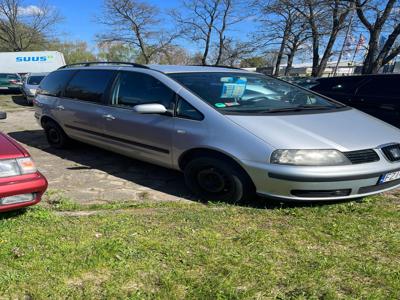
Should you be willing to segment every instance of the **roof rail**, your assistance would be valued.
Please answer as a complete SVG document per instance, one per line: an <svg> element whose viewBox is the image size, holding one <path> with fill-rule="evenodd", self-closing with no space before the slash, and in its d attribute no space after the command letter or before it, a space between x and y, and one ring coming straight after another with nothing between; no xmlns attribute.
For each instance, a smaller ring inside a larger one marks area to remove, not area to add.
<svg viewBox="0 0 400 300"><path fill-rule="evenodd" d="M132 66L138 68L143 68L148 69L150 68L144 65L128 62L84 62L80 63L68 64L59 68L59 69L63 69L71 67L79 67L77 66L88 67L94 65L123 65Z"/></svg>
<svg viewBox="0 0 400 300"><path fill-rule="evenodd" d="M223 68L231 69L244 70L241 68L231 66L219 65L202 65L198 64L200 65L190 65L192 66L207 67Z"/></svg>

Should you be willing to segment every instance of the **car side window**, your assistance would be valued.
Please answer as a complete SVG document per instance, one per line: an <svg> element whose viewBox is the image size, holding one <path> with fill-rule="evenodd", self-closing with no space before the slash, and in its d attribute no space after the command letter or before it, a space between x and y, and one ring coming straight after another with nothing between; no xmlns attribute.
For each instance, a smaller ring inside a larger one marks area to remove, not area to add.
<svg viewBox="0 0 400 300"><path fill-rule="evenodd" d="M60 96L65 86L68 82L75 72L75 70L65 70L61 71L56 71L51 73L42 80L39 87L38 94L57 97Z"/></svg>
<svg viewBox="0 0 400 300"><path fill-rule="evenodd" d="M177 103L176 112L176 116L180 118L182 118L200 121L204 119L204 118L203 114L199 112L199 111L186 101L182 98L180 96Z"/></svg>
<svg viewBox="0 0 400 300"><path fill-rule="evenodd" d="M133 107L140 104L153 103L158 103L163 105L168 109L173 109L173 105L175 96L175 93L161 82L155 78L147 74L132 72L121 72L118 77L112 95L112 105L124 107Z"/></svg>
<svg viewBox="0 0 400 300"><path fill-rule="evenodd" d="M362 77L357 78L351 77L344 77L340 78L332 78L322 79L318 80L319 84L319 85L315 87L315 90L319 91L332 92L351 93L355 93L354 92L357 86L363 79Z"/></svg>
<svg viewBox="0 0 400 300"><path fill-rule="evenodd" d="M65 91L65 97L73 99L78 99L84 101L99 103L102 101L103 94L105 93L109 85L111 80L114 76L115 72L112 70L79 70L69 83Z"/></svg>
<svg viewBox="0 0 400 300"><path fill-rule="evenodd" d="M373 78L363 86L360 89L358 93L360 95L365 95L382 96L382 91L384 91L384 95L387 96L397 96L397 98L400 94L400 85L396 83L396 77L389 77L383 76L379 78ZM390 79L392 78L393 80Z"/></svg>

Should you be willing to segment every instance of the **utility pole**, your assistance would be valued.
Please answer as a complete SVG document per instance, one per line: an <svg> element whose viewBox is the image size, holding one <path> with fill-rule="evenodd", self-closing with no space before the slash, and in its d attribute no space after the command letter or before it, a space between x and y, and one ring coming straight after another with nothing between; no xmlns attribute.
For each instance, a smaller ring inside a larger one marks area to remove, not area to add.
<svg viewBox="0 0 400 300"><path fill-rule="evenodd" d="M340 52L339 55L334 71L334 74L332 75L336 76L338 68L342 58L344 50L350 34L351 32L353 20L355 14L355 10L353 8L351 16L349 23L349 25L347 29L345 38Z"/></svg>

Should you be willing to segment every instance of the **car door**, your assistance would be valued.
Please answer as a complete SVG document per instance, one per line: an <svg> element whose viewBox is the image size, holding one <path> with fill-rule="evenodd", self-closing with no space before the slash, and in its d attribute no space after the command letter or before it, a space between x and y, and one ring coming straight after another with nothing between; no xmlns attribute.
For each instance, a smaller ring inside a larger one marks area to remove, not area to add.
<svg viewBox="0 0 400 300"><path fill-rule="evenodd" d="M116 74L115 70L100 69L102 70L91 69L87 70L78 70L67 85L63 94L59 99L56 107L58 119L67 134L73 138L97 145L101 146L105 146L108 142L104 135L104 122L108 117L106 112L105 101L114 78Z"/></svg>
<svg viewBox="0 0 400 300"><path fill-rule="evenodd" d="M359 87L353 100L354 106L359 109L378 118L395 126L400 127L400 86L396 80L400 77L393 75L381 75L377 76L372 76L369 80Z"/></svg>
<svg viewBox="0 0 400 300"><path fill-rule="evenodd" d="M311 89L340 102L344 103L344 104L352 106L352 101L355 94L356 88L359 82L364 79L361 77L336 77L334 78L324 78L317 80L321 83L319 85L312 88Z"/></svg>
<svg viewBox="0 0 400 300"><path fill-rule="evenodd" d="M169 88L151 75L138 72L126 71L122 71L117 75L111 95L111 100L106 113L111 117L105 121L105 133L109 142L109 147L118 152L129 156L148 161L165 166L171 166L171 141L174 128L174 123L173 112L175 100L175 93ZM155 103L163 104L170 112L166 114L144 114L136 113L133 108L138 104Z"/></svg>

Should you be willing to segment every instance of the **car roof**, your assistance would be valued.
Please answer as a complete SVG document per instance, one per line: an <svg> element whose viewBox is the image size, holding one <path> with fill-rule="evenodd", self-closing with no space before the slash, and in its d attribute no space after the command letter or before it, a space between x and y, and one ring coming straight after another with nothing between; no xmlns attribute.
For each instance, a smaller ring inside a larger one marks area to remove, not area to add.
<svg viewBox="0 0 400 300"><path fill-rule="evenodd" d="M200 66L178 65L158 65L152 64L146 65L142 65L127 63L104 63L100 62L98 63L94 62L92 63L85 63L79 64L67 65L61 68L65 70L70 69L78 69L82 70L87 69L109 69L113 70L118 69L122 69L126 70L139 68L153 70L168 74L171 73L184 73L217 72L224 72L249 73L251 72L241 69L232 67L218 66Z"/></svg>
<svg viewBox="0 0 400 300"><path fill-rule="evenodd" d="M50 73L44 72L40 73L30 73L26 75L28 76L46 76Z"/></svg>
<svg viewBox="0 0 400 300"><path fill-rule="evenodd" d="M398 73L383 73L379 74L369 74L361 75L363 74L357 75L352 75L340 76L326 77L322 77L315 79L319 81L332 80L337 80L349 78L349 79L370 78L389 77L395 77L400 76L400 74Z"/></svg>
<svg viewBox="0 0 400 300"><path fill-rule="evenodd" d="M201 66L169 65L148 65L149 68L155 70L165 73L189 73L196 72L194 73L201 72L233 72L248 73L248 71L242 69L220 66Z"/></svg>

